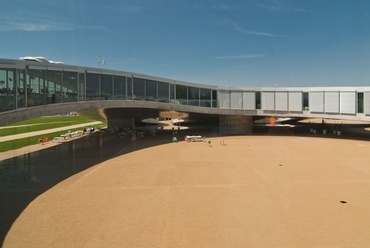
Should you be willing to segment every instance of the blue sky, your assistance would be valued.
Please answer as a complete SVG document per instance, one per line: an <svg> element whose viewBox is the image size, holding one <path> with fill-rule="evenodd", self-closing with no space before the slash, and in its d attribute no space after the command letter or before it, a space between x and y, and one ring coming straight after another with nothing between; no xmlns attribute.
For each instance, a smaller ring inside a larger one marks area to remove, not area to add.
<svg viewBox="0 0 370 248"><path fill-rule="evenodd" d="M231 87L270 86L370 86L370 0L237 0L233 1L203 0L176 1L172 0L107 0L103 1L87 0L6 0L1 3L0 14L0 58L17 59L22 56L43 56L54 61L62 61L66 64L98 67L98 55L105 61L105 68L140 73L190 82Z"/></svg>

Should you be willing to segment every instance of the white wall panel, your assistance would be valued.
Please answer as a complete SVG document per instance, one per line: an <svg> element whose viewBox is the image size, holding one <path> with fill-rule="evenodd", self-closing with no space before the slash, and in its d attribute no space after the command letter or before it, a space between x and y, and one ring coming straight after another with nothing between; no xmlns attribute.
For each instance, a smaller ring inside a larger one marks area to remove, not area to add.
<svg viewBox="0 0 370 248"><path fill-rule="evenodd" d="M275 110L275 93L273 92L262 92L261 96L262 100L262 110Z"/></svg>
<svg viewBox="0 0 370 248"><path fill-rule="evenodd" d="M343 114L355 114L356 112L356 92L340 92L340 113Z"/></svg>
<svg viewBox="0 0 370 248"><path fill-rule="evenodd" d="M325 92L324 98L325 102L325 112L328 113L339 113L339 92Z"/></svg>
<svg viewBox="0 0 370 248"><path fill-rule="evenodd" d="M275 109L278 111L288 111L288 93L286 92L276 92L275 95Z"/></svg>
<svg viewBox="0 0 370 248"><path fill-rule="evenodd" d="M219 108L224 109L229 109L230 107L230 91L222 90L221 89L218 93L219 104Z"/></svg>
<svg viewBox="0 0 370 248"><path fill-rule="evenodd" d="M302 92L289 92L289 111L302 111L303 107L303 105Z"/></svg>
<svg viewBox="0 0 370 248"><path fill-rule="evenodd" d="M255 103L256 101L255 92L243 92L243 109L248 110L255 110L256 108Z"/></svg>
<svg viewBox="0 0 370 248"><path fill-rule="evenodd" d="M324 112L324 93L322 92L316 91L318 92L309 92L309 106L310 112L316 112L320 113Z"/></svg>
<svg viewBox="0 0 370 248"><path fill-rule="evenodd" d="M231 94L231 109L242 109L242 92L232 91Z"/></svg>
<svg viewBox="0 0 370 248"><path fill-rule="evenodd" d="M364 92L364 111L366 115L370 115L370 92Z"/></svg>

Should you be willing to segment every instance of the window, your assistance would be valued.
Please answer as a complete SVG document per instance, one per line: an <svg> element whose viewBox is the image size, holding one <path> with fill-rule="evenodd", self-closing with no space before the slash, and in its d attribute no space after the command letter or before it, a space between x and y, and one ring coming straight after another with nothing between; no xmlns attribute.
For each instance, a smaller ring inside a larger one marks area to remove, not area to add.
<svg viewBox="0 0 370 248"><path fill-rule="evenodd" d="M303 109L304 111L308 111L309 109L309 94L308 92L304 92L302 93Z"/></svg>
<svg viewBox="0 0 370 248"><path fill-rule="evenodd" d="M364 93L362 92L358 92L357 95L357 113L364 113Z"/></svg>
<svg viewBox="0 0 370 248"><path fill-rule="evenodd" d="M261 109L261 92L255 92L256 94L256 99L255 97L256 103L256 109Z"/></svg>

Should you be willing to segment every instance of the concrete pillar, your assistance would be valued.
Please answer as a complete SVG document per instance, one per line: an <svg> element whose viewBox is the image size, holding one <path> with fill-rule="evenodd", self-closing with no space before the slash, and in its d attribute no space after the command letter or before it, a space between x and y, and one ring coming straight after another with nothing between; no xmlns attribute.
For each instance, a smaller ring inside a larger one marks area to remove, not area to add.
<svg viewBox="0 0 370 248"><path fill-rule="evenodd" d="M239 115L235 116L231 115L222 115L220 116L219 117L219 132L222 134L226 134L230 135L237 134L252 134L253 132L253 117L251 116L247 116Z"/></svg>

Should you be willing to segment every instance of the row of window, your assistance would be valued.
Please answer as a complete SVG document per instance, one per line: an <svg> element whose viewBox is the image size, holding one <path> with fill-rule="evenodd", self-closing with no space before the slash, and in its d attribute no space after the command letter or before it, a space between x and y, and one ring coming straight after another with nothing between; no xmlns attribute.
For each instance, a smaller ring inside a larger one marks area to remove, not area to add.
<svg viewBox="0 0 370 248"><path fill-rule="evenodd" d="M188 105L206 107L217 107L217 91L210 89L170 83L128 76L109 75L101 74L60 71L38 70L26 70L0 69L0 111L6 111L20 108L36 106L48 104L84 101L107 100L141 100Z"/></svg>

